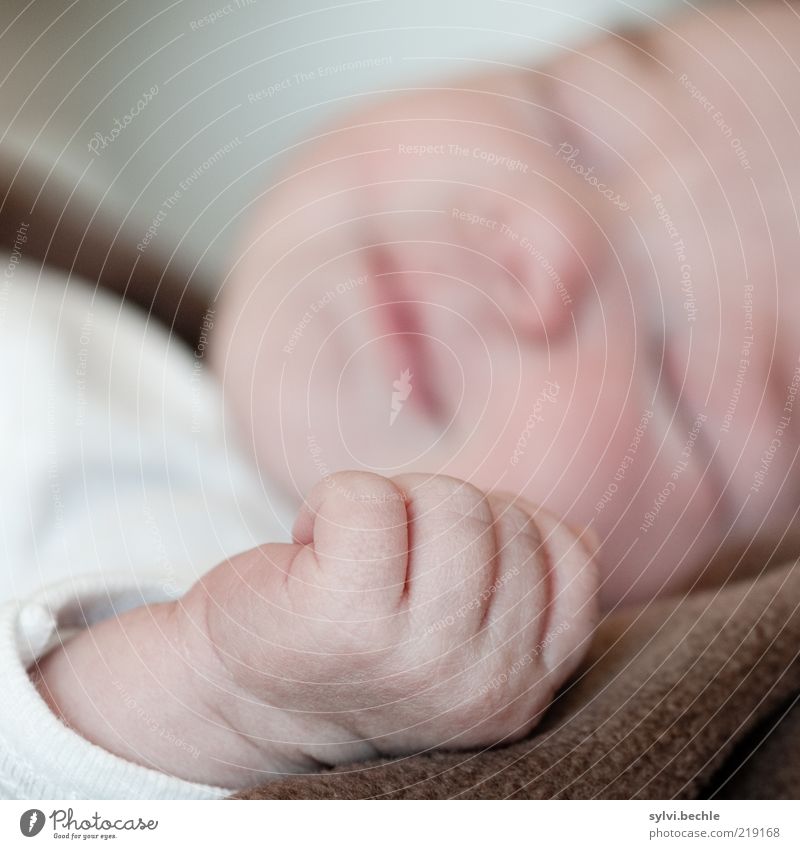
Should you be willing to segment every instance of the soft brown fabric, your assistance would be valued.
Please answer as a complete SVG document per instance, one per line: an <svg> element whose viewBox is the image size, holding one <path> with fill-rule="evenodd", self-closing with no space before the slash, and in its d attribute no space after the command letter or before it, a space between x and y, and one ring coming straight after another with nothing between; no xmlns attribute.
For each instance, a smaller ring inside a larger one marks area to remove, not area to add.
<svg viewBox="0 0 800 849"><path fill-rule="evenodd" d="M765 723L742 744L741 749L720 776L716 786L709 795L716 798L733 799L800 799L800 696L798 696Z"/></svg>
<svg viewBox="0 0 800 849"><path fill-rule="evenodd" d="M440 753L273 781L237 798L426 798L678 798L737 797L800 798L800 709L790 709L800 689L800 563L772 569L758 578L610 616L601 626L583 670L557 700L532 738L507 748L475 753Z"/></svg>

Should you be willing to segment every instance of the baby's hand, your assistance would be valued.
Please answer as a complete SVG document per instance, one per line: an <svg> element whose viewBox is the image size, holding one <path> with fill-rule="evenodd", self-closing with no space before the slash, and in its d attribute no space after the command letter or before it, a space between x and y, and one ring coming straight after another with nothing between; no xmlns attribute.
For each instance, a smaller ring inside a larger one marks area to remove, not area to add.
<svg viewBox="0 0 800 849"><path fill-rule="evenodd" d="M596 578L591 553L574 532L543 511L500 494L485 494L454 478L408 475L392 479L351 471L331 476L316 486L296 521L293 544L269 544L234 557L213 570L179 602L138 609L83 633L41 663L40 691L77 731L115 753L187 779L232 787L252 785L273 773L300 772L382 755L398 755L438 748L478 747L508 742L526 734L580 660L594 626Z"/></svg>

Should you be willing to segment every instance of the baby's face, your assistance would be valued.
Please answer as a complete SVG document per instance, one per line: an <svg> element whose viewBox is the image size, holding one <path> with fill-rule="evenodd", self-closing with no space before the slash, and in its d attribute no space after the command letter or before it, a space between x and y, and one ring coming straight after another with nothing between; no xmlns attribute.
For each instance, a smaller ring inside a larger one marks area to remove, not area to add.
<svg viewBox="0 0 800 849"><path fill-rule="evenodd" d="M341 469L363 469L389 475L412 471L449 474L489 489L519 493L579 525L591 524L601 537L606 600L645 598L682 582L726 532L722 524L743 484L738 483L720 500L727 473L715 447L741 349L741 328L720 322L741 309L740 281L733 277L722 291L692 292L698 308L689 321L686 292L678 286L666 290L653 262L672 275L675 249L649 196L643 198L636 182L613 201L586 178L550 120L519 108L514 85L483 80L512 98L470 93L416 95L352 117L347 127L318 143L267 200L225 298L217 363L238 412L252 422L253 446L263 467L300 498L315 481ZM742 447L730 439L721 456L732 457ZM696 276L702 272L700 246L693 255ZM709 390L700 403L710 362Z"/></svg>

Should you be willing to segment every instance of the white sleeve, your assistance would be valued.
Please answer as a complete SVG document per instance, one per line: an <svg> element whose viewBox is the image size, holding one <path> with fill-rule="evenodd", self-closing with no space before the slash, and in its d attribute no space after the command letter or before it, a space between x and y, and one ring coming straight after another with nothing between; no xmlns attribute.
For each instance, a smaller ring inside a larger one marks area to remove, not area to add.
<svg viewBox="0 0 800 849"><path fill-rule="evenodd" d="M48 707L28 675L30 665L61 640L65 640L77 630L136 606L164 600L161 587L136 587L126 578L107 575L101 577L88 577L53 585L24 601L10 601L0 607L0 673L3 683L0 705L0 797L16 799L217 799L231 794L233 790L193 783L129 762L95 745L68 728Z"/></svg>
<svg viewBox="0 0 800 849"><path fill-rule="evenodd" d="M72 732L51 712L26 674L32 662L74 629L111 616L143 603L175 598L224 558L262 543L290 539L292 507L261 478L250 459L232 440L219 389L205 371L202 359L171 338L168 332L119 300L51 270L1 257L0 265L12 271L0 276L0 581L0 795L27 798L213 798L226 795L227 790L189 783L118 758ZM147 582L149 596L139 589Z"/></svg>

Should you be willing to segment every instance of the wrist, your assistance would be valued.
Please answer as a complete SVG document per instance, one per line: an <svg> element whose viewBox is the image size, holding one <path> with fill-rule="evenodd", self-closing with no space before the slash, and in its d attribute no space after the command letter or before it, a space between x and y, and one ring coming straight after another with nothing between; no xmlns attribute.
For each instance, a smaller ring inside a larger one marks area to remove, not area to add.
<svg viewBox="0 0 800 849"><path fill-rule="evenodd" d="M53 712L74 732L118 757L184 780L220 786L243 786L239 783L229 784L230 772L220 766L217 754L232 742L233 734L217 721L210 700L198 698L198 673L184 653L179 617L180 604L172 602L138 608L87 629L50 652L33 667L31 675L40 694Z"/></svg>
<svg viewBox="0 0 800 849"><path fill-rule="evenodd" d="M335 710L328 716L317 713L321 697L319 686L310 681L295 680L293 661L299 657L289 648L282 664L270 663L278 647L272 641L280 629L265 610L254 612L254 581L240 562L235 570L228 564L221 564L194 586L183 600L177 618L187 656L214 674L207 678L215 683L202 694L226 726L237 733L242 768L285 774L305 773L378 756L379 749L345 723ZM279 544L270 551L270 557L284 560L282 570L290 571L289 563L304 547L296 544ZM259 556L253 559L251 568L260 573L264 570L263 558Z"/></svg>

